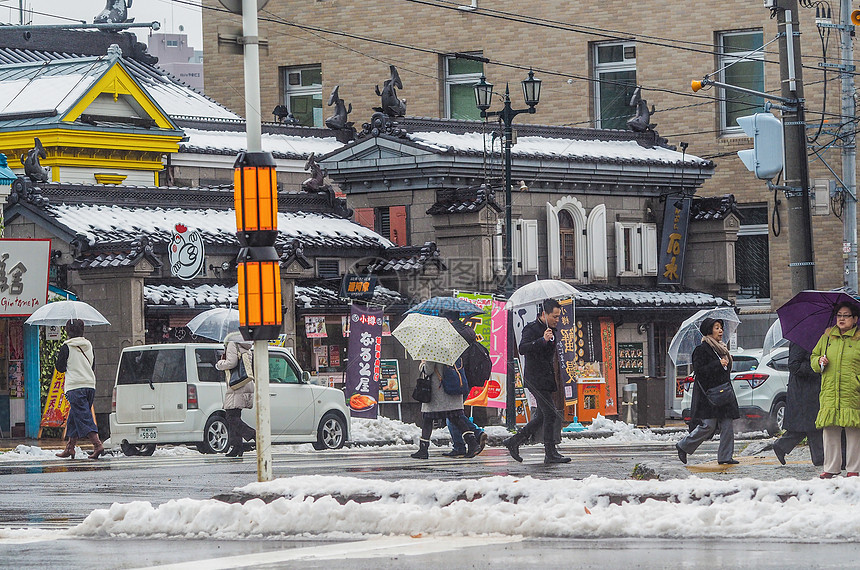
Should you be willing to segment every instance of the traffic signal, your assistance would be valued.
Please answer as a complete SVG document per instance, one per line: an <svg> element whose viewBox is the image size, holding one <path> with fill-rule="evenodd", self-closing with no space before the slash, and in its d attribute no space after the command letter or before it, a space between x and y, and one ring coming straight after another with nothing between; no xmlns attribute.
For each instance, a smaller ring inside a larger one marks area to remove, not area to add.
<svg viewBox="0 0 860 570"><path fill-rule="evenodd" d="M755 173L757 179L770 180L782 171L784 166L783 133L783 126L780 120L770 113L758 113L753 115L737 118L738 124L748 136L753 138L754 149L738 151L738 155L749 170Z"/></svg>
<svg viewBox="0 0 860 570"><path fill-rule="evenodd" d="M853 10L850 15L850 19L853 24L856 25L860 25L860 10Z"/></svg>

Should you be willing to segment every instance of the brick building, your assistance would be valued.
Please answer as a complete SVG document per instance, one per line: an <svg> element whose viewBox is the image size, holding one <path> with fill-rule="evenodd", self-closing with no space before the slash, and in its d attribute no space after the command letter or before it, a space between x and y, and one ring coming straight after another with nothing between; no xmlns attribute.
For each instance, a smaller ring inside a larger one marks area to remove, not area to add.
<svg viewBox="0 0 860 570"><path fill-rule="evenodd" d="M649 105L657 105L652 120L671 144L689 143L689 153L716 161L715 175L698 191L701 196L735 194L742 217L737 250L738 305L745 316L741 344L754 344L762 335L776 308L791 296L786 200L774 195L743 166L734 152L752 145L733 120L761 109L761 100L713 89L692 94L689 81L734 63L715 76L726 82L773 92L779 91L778 51L776 22L758 1L732 0L715 9L695 3L650 2L637 4L608 0L598 4L535 0L526 7L509 2L478 0L476 10L466 3L417 0L348 2L341 0L299 0L271 4L260 15L262 108L266 111L285 104L303 124L322 126L322 118L332 113L323 103L337 84L342 98L351 103L357 126L379 102L373 90L388 74L388 65L396 64L404 85L398 95L408 100L407 115L466 119L478 117L470 87L482 73L499 89L511 83L514 106L521 106L518 84L530 66L544 83L537 114L519 116L526 123L622 129L633 110L627 107L633 85L639 84ZM203 0L206 93L231 109L243 109L240 18L204 7L220 7L218 0ZM817 128L824 102L822 51L812 10L799 8L808 122ZM817 288L842 286L841 220L831 213L812 218ZM838 75L829 73L827 113L839 113ZM833 178L820 160L810 160L812 178ZM834 34L829 41L828 61L838 58L838 36ZM825 150L823 156L838 173L839 153ZM486 57L487 62L454 58L456 52ZM816 145L831 143L833 134L822 134ZM541 183L541 172L535 172L527 186Z"/></svg>

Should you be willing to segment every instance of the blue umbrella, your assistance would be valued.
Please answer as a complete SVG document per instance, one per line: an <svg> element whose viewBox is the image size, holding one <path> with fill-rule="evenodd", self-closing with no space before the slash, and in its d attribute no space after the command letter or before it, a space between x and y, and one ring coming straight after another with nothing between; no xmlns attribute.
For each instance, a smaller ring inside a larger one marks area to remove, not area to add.
<svg viewBox="0 0 860 570"><path fill-rule="evenodd" d="M482 314L482 310L474 304L464 299L453 297L433 297L417 305L406 311L406 313L415 313L436 316L442 316L443 312L448 311L457 312L461 318Z"/></svg>

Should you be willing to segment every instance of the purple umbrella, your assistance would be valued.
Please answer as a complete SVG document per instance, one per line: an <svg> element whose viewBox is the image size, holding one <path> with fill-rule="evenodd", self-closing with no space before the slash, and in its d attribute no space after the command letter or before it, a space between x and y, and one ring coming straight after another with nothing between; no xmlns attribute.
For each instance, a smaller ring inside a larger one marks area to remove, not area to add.
<svg viewBox="0 0 860 570"><path fill-rule="evenodd" d="M782 329L783 337L799 345L811 353L827 327L835 325L835 306L842 302L849 302L855 305L860 305L855 298L841 291L827 291L805 290L796 295L777 310Z"/></svg>

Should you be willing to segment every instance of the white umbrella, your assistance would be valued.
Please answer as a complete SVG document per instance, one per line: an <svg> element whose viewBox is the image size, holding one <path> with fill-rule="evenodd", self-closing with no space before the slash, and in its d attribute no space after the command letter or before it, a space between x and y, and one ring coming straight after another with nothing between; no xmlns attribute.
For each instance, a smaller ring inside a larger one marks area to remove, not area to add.
<svg viewBox="0 0 860 570"><path fill-rule="evenodd" d="M729 307L718 308L701 310L683 322L670 343L668 353L673 362L678 366L691 363L691 355L694 349L702 342L703 336L699 330L701 324L706 318L721 319L724 324L724 339L728 339L735 333L740 322L733 308Z"/></svg>
<svg viewBox="0 0 860 570"><path fill-rule="evenodd" d="M781 324L778 318L769 328L766 334L763 342L762 355L763 357L769 354L774 349L787 345L789 341L783 337Z"/></svg>
<svg viewBox="0 0 860 570"><path fill-rule="evenodd" d="M415 313L409 313L391 334L405 347L413 359L438 362L452 366L469 345L446 318Z"/></svg>
<svg viewBox="0 0 860 570"><path fill-rule="evenodd" d="M105 317L89 304L79 301L64 300L45 304L32 313L25 323L31 325L54 326L64 326L67 321L75 319L82 320L85 325L110 325L109 321Z"/></svg>
<svg viewBox="0 0 860 570"><path fill-rule="evenodd" d="M214 308L203 312L197 315L192 319L186 325L193 334L218 341L223 342L228 333L239 331L239 312L237 309L219 308Z"/></svg>
<svg viewBox="0 0 860 570"><path fill-rule="evenodd" d="M559 299L573 297L580 293L574 287L563 281L551 279L544 279L529 283L517 289L506 303L505 308L509 310L531 305L536 305L547 299Z"/></svg>

